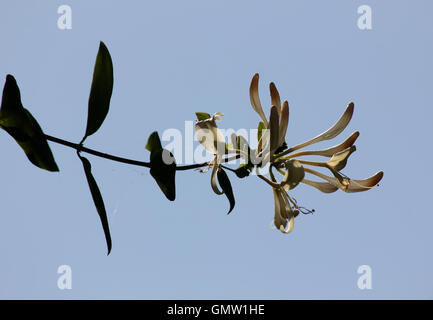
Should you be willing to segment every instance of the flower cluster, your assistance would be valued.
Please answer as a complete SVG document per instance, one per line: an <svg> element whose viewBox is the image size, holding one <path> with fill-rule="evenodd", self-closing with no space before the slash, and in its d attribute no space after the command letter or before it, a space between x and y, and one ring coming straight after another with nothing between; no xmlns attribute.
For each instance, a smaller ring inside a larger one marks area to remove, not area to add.
<svg viewBox="0 0 433 320"><path fill-rule="evenodd" d="M223 194L224 190L220 190L217 185L217 177L222 168L222 161L227 162L237 157L242 157L246 161L237 170L232 170L241 178L246 176L255 169L258 176L272 187L275 208L274 221L275 227L284 233L288 233L293 230L295 217L301 212L305 214L313 212L302 207L287 192L302 183L313 187L325 193L331 193L340 189L348 193L365 191L377 186L383 175L382 170L365 180L357 180L351 179L341 172L345 167L350 156L356 149L354 144L360 134L357 130L343 142L335 146L321 150L299 150L322 141L333 139L343 131L351 120L354 109L354 102L350 103L341 117L332 127L312 139L289 148L285 140L289 117L289 105L287 100L282 103L277 89L274 83L270 83L270 89L271 105L269 118L266 117L262 107L258 89L259 75L255 74L252 79L250 87L250 99L253 109L259 116L261 120L258 125L257 148L251 150L244 138L240 136L232 135L231 144L226 143L224 136L217 127L216 122L220 120L221 113L216 113L212 118L209 114L201 113L197 114L199 120L196 123L196 137L208 152L214 155L214 159L208 165L212 168L211 183L213 191L218 194ZM327 158L327 161L314 161L304 160L303 156L321 156ZM332 175L327 175L314 169L319 167L327 169ZM269 178L259 172L263 167L268 168ZM310 180L310 175L323 180L321 181ZM226 158L222 156L235 153L235 157ZM276 173L281 174L281 179L276 179Z"/></svg>

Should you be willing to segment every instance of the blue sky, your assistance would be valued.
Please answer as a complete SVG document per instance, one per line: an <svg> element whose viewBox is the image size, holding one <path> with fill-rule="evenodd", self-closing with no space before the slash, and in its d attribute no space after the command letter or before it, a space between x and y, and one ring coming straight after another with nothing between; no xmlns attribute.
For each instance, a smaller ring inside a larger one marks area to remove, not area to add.
<svg viewBox="0 0 433 320"><path fill-rule="evenodd" d="M104 237L79 160L72 149L50 144L61 173L50 173L32 166L16 143L4 132L0 132L0 200L0 298L20 298L90 299L97 298L142 299L326 299L433 298L432 211L430 203L432 172L429 168L432 109L433 36L432 3L428 1L370 1L191 1L129 2L109 1L17 1L0 3L0 78L3 85L6 74L14 74L19 84L24 106L30 110L47 134L78 142L85 131L88 97L96 52L101 39L108 46L113 60L115 80L110 112L100 131L86 140L87 147L135 159L149 160L144 148L148 136L153 130L184 129L184 120L195 120L194 112L225 112L221 128L255 128L259 119L249 104L248 88L253 73L260 72L263 104L268 107L267 83L275 82L282 97L290 103L290 121L286 141L293 146L324 131L337 120L350 100L355 102L355 114L347 129L334 141L319 144L323 148L344 140L354 130L360 130L357 148L344 172L354 178L363 179L382 169L386 173L379 188L364 193L346 194L341 191L328 195L302 184L291 193L303 205L316 210L316 214L297 217L294 232L286 236L269 227L274 213L272 190L256 177L240 180L230 174L236 199L236 209L227 217L228 201L212 193L209 173L177 172L177 201L167 202L147 170L89 156L107 208L113 241L113 252L107 257ZM72 30L57 29L57 8L64 3L72 7ZM57 268L65 264L72 267L72 290L57 289ZM372 7L372 30L359 30L357 7L366 4ZM359 265L372 267L372 290L360 290L357 286Z"/></svg>

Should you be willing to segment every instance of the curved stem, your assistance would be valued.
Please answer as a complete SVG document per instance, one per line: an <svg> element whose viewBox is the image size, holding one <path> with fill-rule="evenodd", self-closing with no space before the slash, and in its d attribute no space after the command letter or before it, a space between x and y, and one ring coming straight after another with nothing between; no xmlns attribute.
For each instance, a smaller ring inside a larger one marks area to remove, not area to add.
<svg viewBox="0 0 433 320"><path fill-rule="evenodd" d="M188 170L195 169L209 165L208 164L208 162L204 162L204 163L188 165L178 166L176 168L177 171L183 171Z"/></svg>
<svg viewBox="0 0 433 320"><path fill-rule="evenodd" d="M232 172L236 172L237 171L229 167L222 165L221 166L221 167Z"/></svg>
<svg viewBox="0 0 433 320"><path fill-rule="evenodd" d="M275 182L276 182L276 181L275 177L272 171L272 164L269 168L269 174L271 178L272 181Z"/></svg>
<svg viewBox="0 0 433 320"><path fill-rule="evenodd" d="M150 163L148 162L139 161L125 158L112 155L104 153L91 149L85 147L79 144L74 143L58 138L44 134L45 138L50 141L67 146L76 150L84 152L100 157L114 161L133 165L145 167L150 168Z"/></svg>
<svg viewBox="0 0 433 320"><path fill-rule="evenodd" d="M188 165L181 166L177 166L176 169L177 170L181 171L199 168L205 166L209 165L209 162L204 162L204 163ZM226 163L240 158L241 157L240 155L236 155L236 156L229 157L222 159L222 163ZM229 170L234 171L233 169L227 167L223 167Z"/></svg>
<svg viewBox="0 0 433 320"><path fill-rule="evenodd" d="M126 158L120 157L90 149L80 144L74 143L55 137L45 134L44 137L48 140L77 150L77 152L84 152L103 158L118 162L144 167L150 168L151 166L149 162L140 161ZM182 171L194 169L206 166L208 162L196 164L189 165L179 166L175 167L177 171ZM223 159L223 162L227 162L231 161L240 157L238 154L237 156L229 158Z"/></svg>
<svg viewBox="0 0 433 320"><path fill-rule="evenodd" d="M257 174L258 177L263 180L267 183L274 188L280 188L281 186L281 185L268 179L262 175L261 174Z"/></svg>

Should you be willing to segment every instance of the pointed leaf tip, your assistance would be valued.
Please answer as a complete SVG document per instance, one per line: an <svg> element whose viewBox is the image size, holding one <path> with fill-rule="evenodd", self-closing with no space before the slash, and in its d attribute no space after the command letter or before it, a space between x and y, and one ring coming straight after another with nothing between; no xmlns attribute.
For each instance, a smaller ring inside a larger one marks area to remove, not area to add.
<svg viewBox="0 0 433 320"><path fill-rule="evenodd" d="M230 206L229 210L227 214L230 214L233 209L235 205L235 200L232 187L229 179L225 171L221 168L220 169L217 174L219 184L227 198L229 200Z"/></svg>
<svg viewBox="0 0 433 320"><path fill-rule="evenodd" d="M21 100L20 91L15 78L11 75L7 75L4 87L0 111L0 127L10 134L21 147L32 164L46 170L54 172L59 171L50 148L42 130L37 121L28 110L23 107Z"/></svg>
<svg viewBox="0 0 433 320"><path fill-rule="evenodd" d="M153 131L155 132L152 132L148 139L147 143L145 147L147 150L151 152L160 150L162 147L160 139L157 131Z"/></svg>
<svg viewBox="0 0 433 320"><path fill-rule="evenodd" d="M94 67L93 76L89 98L88 107L88 116L86 132L83 141L89 136L95 133L100 128L108 113L113 87L114 78L113 73L113 66L111 56L105 44L101 40Z"/></svg>
<svg viewBox="0 0 433 320"><path fill-rule="evenodd" d="M108 220L104 203L102 195L96 181L93 176L91 171L92 171L91 165L90 161L86 158L77 153L78 156L82 162L85 174L89 187L94 204L100 218L101 223L103 228L107 246L107 255L109 255L111 251L112 246L112 242L110 232Z"/></svg>

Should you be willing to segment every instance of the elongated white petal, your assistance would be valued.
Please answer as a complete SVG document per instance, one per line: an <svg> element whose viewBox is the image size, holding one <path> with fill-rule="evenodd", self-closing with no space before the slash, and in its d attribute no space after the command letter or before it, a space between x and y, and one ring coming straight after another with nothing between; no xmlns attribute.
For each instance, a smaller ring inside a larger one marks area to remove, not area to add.
<svg viewBox="0 0 433 320"><path fill-rule="evenodd" d="M338 187L328 182L320 182L309 180L304 178L301 182L310 186L314 187L324 193L332 193L338 190Z"/></svg>
<svg viewBox="0 0 433 320"><path fill-rule="evenodd" d="M287 234L291 232L293 230L294 226L294 220L295 216L293 211L290 205L289 199L287 193L283 190L281 190L281 195L284 201L284 205L285 211L284 216L287 220L285 226L280 225L280 231Z"/></svg>
<svg viewBox="0 0 433 320"><path fill-rule="evenodd" d="M338 178L330 177L322 173L306 167L304 169L306 173L307 172L317 176L325 180L341 189L345 191L349 185L349 179L344 178L335 171L332 171L332 169L330 169L334 176L337 175Z"/></svg>
<svg viewBox="0 0 433 320"><path fill-rule="evenodd" d="M313 155L329 157L332 157L334 154L344 150L345 149L353 145L359 136L359 133L360 132L356 131L350 135L345 141L340 144L327 149L321 150L315 150L303 151L295 154L291 154L288 158L294 158L302 156Z"/></svg>
<svg viewBox="0 0 433 320"><path fill-rule="evenodd" d="M284 233L289 233L293 230L294 224L294 215L287 198L284 190L280 189L273 189L274 195L274 202L275 210L274 221L275 227Z"/></svg>
<svg viewBox="0 0 433 320"><path fill-rule="evenodd" d="M259 74L257 72L253 77L250 86L250 98L251 104L253 108L258 114L266 126L268 125L268 122L262 108L259 96L258 89Z"/></svg>
<svg viewBox="0 0 433 320"><path fill-rule="evenodd" d="M331 159L327 162L317 162L313 161L297 160L302 164L306 165L310 165L320 167L324 167L330 170L334 176L338 179L341 184L348 187L348 181L339 171L343 169L346 166L348 158L356 149L355 145L348 148L338 153L333 155Z"/></svg>
<svg viewBox="0 0 433 320"><path fill-rule="evenodd" d="M331 139L335 137L343 131L346 127L350 121L352 117L354 108L354 104L352 101L348 106L343 114L337 122L330 128L324 132L320 134L314 138L308 141L298 145L290 149L291 152L302 148L315 143Z"/></svg>
<svg viewBox="0 0 433 320"><path fill-rule="evenodd" d="M350 182L348 187L345 191L349 193L360 192L368 190L377 186L380 181L383 177L383 171L379 171L374 175L366 179L362 180L350 180Z"/></svg>
<svg viewBox="0 0 433 320"><path fill-rule="evenodd" d="M288 125L289 117L289 108L288 101L284 101L281 112L280 120L279 135L279 146L280 146L284 143L287 129Z"/></svg>
<svg viewBox="0 0 433 320"><path fill-rule="evenodd" d="M277 107L278 115L281 116L281 101L279 93L274 83L272 82L270 83L270 87L271 105L272 105Z"/></svg>
<svg viewBox="0 0 433 320"><path fill-rule="evenodd" d="M213 163L213 167L211 175L211 186L214 192L218 195L219 195L223 194L223 190L222 192L218 187L217 182L217 174L219 166L218 163L218 159L217 155L214 159Z"/></svg>
<svg viewBox="0 0 433 320"><path fill-rule="evenodd" d="M285 220L281 215L281 207L284 206L284 202L283 202L278 190L278 189L273 188L274 200L274 224L277 229L280 229L280 226L284 226Z"/></svg>
<svg viewBox="0 0 433 320"><path fill-rule="evenodd" d="M347 185L342 184L337 178L331 177L309 168L305 168L305 172L311 173L312 174L325 180L346 192L350 193L366 191L377 186L380 181L383 177L383 171L378 172L372 176L366 179L361 180L349 179L345 180L348 182Z"/></svg>
<svg viewBox="0 0 433 320"><path fill-rule="evenodd" d="M207 120L197 121L195 125L195 134L196 138L205 149L207 151L212 154L219 154L221 155L225 153L225 138L221 131L216 127L215 119L212 118Z"/></svg>

